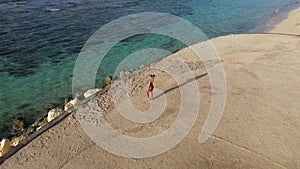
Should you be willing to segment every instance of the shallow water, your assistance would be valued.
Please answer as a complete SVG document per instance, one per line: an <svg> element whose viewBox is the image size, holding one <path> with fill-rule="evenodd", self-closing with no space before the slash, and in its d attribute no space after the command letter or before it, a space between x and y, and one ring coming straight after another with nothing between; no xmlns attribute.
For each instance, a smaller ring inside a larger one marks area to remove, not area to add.
<svg viewBox="0 0 300 169"><path fill-rule="evenodd" d="M296 0L255 0L251 1L239 0L169 0L159 1L149 0L145 1L141 0L66 0L62 2L58 0L17 1L9 0L1 0L0 5L0 93L0 137L8 134L8 129L11 125L12 119L15 115L24 116L30 122L37 117L47 112L42 108L47 102L62 103L65 98L71 95L72 86L71 81L74 65L79 52L88 38L102 26L122 16L147 11L169 13L186 19L201 28L204 33L210 38L228 34L255 32L262 25L275 13L298 1ZM97 86L101 86L103 77L114 72L117 65L127 55L135 51L151 47L157 47L172 51L182 48L182 44L169 38L156 35L142 35L127 39L118 44L105 58L104 62L99 68L96 81ZM127 69L136 68L142 63L149 63L158 58L142 58L126 66Z"/></svg>

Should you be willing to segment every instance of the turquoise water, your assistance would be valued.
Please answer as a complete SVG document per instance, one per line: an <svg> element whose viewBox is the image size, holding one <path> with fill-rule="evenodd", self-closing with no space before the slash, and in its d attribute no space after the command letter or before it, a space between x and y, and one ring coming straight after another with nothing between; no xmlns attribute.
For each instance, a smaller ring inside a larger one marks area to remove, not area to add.
<svg viewBox="0 0 300 169"><path fill-rule="evenodd" d="M256 32L275 12L279 12L288 6L294 4L298 0L254 0L250 1L240 0L171 0L157 1L149 0L145 1L141 0L66 0L62 2L58 0L38 0L34 1L30 0L21 1L11 0L0 0L0 7L0 94L0 137L7 136L10 132L12 118L16 116L23 116L29 124L37 117L45 113L44 105L48 103L62 103L65 98L71 96L73 70L77 56L87 39L102 26L122 16L147 11L169 13L186 19L201 28L204 33L210 38L230 34ZM112 73L120 61L127 55L135 51L151 47L157 47L172 51L183 47L182 43L157 35L142 35L126 39L118 44L107 56L99 69L96 81L97 86L101 86L103 77ZM137 61L128 66L128 69L136 68L141 64ZM146 63L152 62L155 58L142 59Z"/></svg>

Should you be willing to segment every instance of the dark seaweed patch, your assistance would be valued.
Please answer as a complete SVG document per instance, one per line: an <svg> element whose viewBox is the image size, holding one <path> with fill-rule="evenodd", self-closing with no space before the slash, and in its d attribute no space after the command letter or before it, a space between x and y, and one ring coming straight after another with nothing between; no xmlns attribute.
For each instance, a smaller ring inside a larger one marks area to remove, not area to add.
<svg viewBox="0 0 300 169"><path fill-rule="evenodd" d="M23 77L31 75L35 73L35 71L33 70L17 70L19 69L16 70L8 71L9 74L16 77Z"/></svg>
<svg viewBox="0 0 300 169"><path fill-rule="evenodd" d="M60 51L56 51L56 52L52 54L47 56L49 58L53 58L60 57L58 56L64 53L65 52Z"/></svg>
<svg viewBox="0 0 300 169"><path fill-rule="evenodd" d="M17 107L17 109L23 109L30 106L32 104L28 103L25 103Z"/></svg>
<svg viewBox="0 0 300 169"><path fill-rule="evenodd" d="M51 63L56 64L61 62L61 60L57 59L51 59Z"/></svg>

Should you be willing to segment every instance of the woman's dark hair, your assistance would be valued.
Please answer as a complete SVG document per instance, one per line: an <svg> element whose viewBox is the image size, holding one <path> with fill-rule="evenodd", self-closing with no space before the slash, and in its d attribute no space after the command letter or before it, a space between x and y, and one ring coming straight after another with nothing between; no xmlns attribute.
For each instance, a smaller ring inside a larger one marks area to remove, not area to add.
<svg viewBox="0 0 300 169"><path fill-rule="evenodd" d="M154 78L155 76L155 74L150 74L150 77Z"/></svg>

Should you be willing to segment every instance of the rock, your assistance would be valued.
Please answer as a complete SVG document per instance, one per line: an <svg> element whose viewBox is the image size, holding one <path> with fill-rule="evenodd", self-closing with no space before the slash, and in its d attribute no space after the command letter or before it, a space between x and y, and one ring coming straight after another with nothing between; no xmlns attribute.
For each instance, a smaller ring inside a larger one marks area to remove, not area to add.
<svg viewBox="0 0 300 169"><path fill-rule="evenodd" d="M65 98L64 101L64 105L65 105L70 101L73 99L70 97L69 98Z"/></svg>
<svg viewBox="0 0 300 169"><path fill-rule="evenodd" d="M76 93L74 100L76 99L77 100L81 100L85 99L83 92L80 92Z"/></svg>
<svg viewBox="0 0 300 169"><path fill-rule="evenodd" d="M38 127L37 126L36 131L40 130L43 126L39 126L41 127Z"/></svg>
<svg viewBox="0 0 300 169"><path fill-rule="evenodd" d="M16 117L13 121L12 129L16 131L22 131L24 128L25 124L23 120L24 119L17 118Z"/></svg>
<svg viewBox="0 0 300 169"><path fill-rule="evenodd" d="M142 64L138 67L141 69L145 67L145 66L146 65Z"/></svg>
<svg viewBox="0 0 300 169"><path fill-rule="evenodd" d="M125 71L120 71L122 72L119 72L118 76L120 79L124 77L125 77Z"/></svg>
<svg viewBox="0 0 300 169"><path fill-rule="evenodd" d="M23 132L20 136L16 137L15 137L11 140L10 145L11 146L17 146L21 141L25 140L28 136L32 134L36 131L34 126L29 127L25 132Z"/></svg>
<svg viewBox="0 0 300 169"><path fill-rule="evenodd" d="M106 76L105 79L105 85L110 85L112 81L112 77L110 76Z"/></svg>
<svg viewBox="0 0 300 169"><path fill-rule="evenodd" d="M61 105L59 106L57 106L56 109L63 110L65 108Z"/></svg>
<svg viewBox="0 0 300 169"><path fill-rule="evenodd" d="M10 151L11 147L10 145L10 141L7 139L2 139L2 141L0 143L0 157L1 157Z"/></svg>
<svg viewBox="0 0 300 169"><path fill-rule="evenodd" d="M31 126L31 127L28 128L24 134L26 137L34 133L35 132L35 128Z"/></svg>
<svg viewBox="0 0 300 169"><path fill-rule="evenodd" d="M87 98L95 94L101 90L102 89L95 88L97 89L91 89L87 91L84 93L84 97Z"/></svg>
<svg viewBox="0 0 300 169"><path fill-rule="evenodd" d="M10 146L14 147L18 145L20 141L18 138L19 137L13 137L10 143Z"/></svg>
<svg viewBox="0 0 300 169"><path fill-rule="evenodd" d="M71 113L73 111L74 107L77 102L77 101L76 97L75 99L70 101L66 104L65 103L64 110L65 111L69 113Z"/></svg>
<svg viewBox="0 0 300 169"><path fill-rule="evenodd" d="M25 139L25 136L22 135L18 137L13 137L10 143L10 146L14 147L18 145L19 143Z"/></svg>
<svg viewBox="0 0 300 169"><path fill-rule="evenodd" d="M62 114L62 110L58 109L53 109L48 112L47 121L50 122L57 117Z"/></svg>
<svg viewBox="0 0 300 169"><path fill-rule="evenodd" d="M33 127L38 128L38 127L42 127L48 123L47 117L43 118L39 118L34 122Z"/></svg>
<svg viewBox="0 0 300 169"><path fill-rule="evenodd" d="M132 72L128 71L124 71L124 72L126 76L130 74Z"/></svg>
<svg viewBox="0 0 300 169"><path fill-rule="evenodd" d="M41 122L42 122L43 118L38 118L33 124L34 127L39 127Z"/></svg>
<svg viewBox="0 0 300 169"><path fill-rule="evenodd" d="M45 105L44 108L44 109L48 111L55 108L57 105L53 103L49 103Z"/></svg>
<svg viewBox="0 0 300 169"><path fill-rule="evenodd" d="M68 103L71 104L74 106L76 105L77 101L76 99L72 100Z"/></svg>
<svg viewBox="0 0 300 169"><path fill-rule="evenodd" d="M132 72L125 70L127 71L122 70L124 71L119 72L118 77L119 78L121 79L122 78L130 74Z"/></svg>

